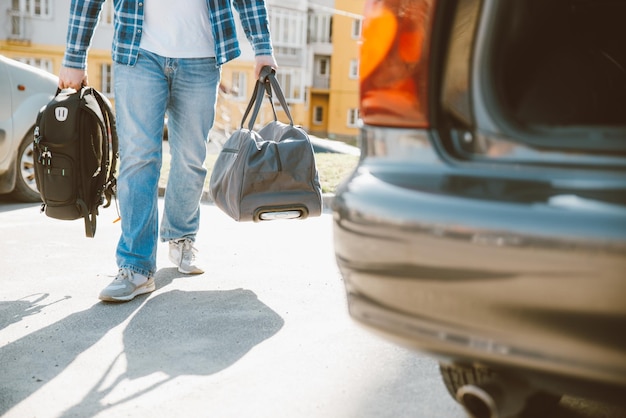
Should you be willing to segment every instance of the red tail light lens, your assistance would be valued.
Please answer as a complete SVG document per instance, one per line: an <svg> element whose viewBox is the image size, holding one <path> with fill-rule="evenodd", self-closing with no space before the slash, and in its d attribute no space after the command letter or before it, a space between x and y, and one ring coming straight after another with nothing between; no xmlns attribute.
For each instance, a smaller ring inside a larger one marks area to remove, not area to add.
<svg viewBox="0 0 626 418"><path fill-rule="evenodd" d="M365 8L360 55L360 113L365 124L404 127L428 127L428 111L427 107L428 89L428 46L434 9L435 0L367 0Z"/></svg>

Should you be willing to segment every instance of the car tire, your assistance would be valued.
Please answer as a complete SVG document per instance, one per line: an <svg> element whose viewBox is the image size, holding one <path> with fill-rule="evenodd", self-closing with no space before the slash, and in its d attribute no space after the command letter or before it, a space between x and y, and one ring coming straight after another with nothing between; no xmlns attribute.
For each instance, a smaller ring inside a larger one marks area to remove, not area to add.
<svg viewBox="0 0 626 418"><path fill-rule="evenodd" d="M461 364L454 364L439 362L439 368L444 384L447 390L454 400L459 403L456 395L459 388L465 385L472 384L481 384L491 380L498 379L498 374L488 367L484 366ZM524 410L520 417L531 417L536 416L551 410L556 407L563 396L539 390L531 394L526 400Z"/></svg>
<svg viewBox="0 0 626 418"><path fill-rule="evenodd" d="M16 201L32 203L41 202L40 194L37 188L35 177L34 166L33 133L32 129L23 139L18 150L18 154L16 160L16 182L14 190L11 193L11 198Z"/></svg>

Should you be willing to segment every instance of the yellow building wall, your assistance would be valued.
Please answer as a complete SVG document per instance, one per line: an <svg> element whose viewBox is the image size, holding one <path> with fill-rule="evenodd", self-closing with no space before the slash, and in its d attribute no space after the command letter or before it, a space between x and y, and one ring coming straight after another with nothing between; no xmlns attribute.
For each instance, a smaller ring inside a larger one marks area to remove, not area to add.
<svg viewBox="0 0 626 418"><path fill-rule="evenodd" d="M47 59L51 61L53 66L53 73L57 74L60 69L64 51L64 47L49 45L41 45L0 40L0 54L12 59L27 58Z"/></svg>
<svg viewBox="0 0 626 418"><path fill-rule="evenodd" d="M356 109L358 105L358 92L359 86L357 78L350 78L350 64L352 60L359 60L359 40L353 37L353 23L355 18L337 13L333 18L333 53L331 63L331 85L329 108L329 132L339 139L357 138L358 134L358 128L348 126L348 115L349 109ZM335 9L358 15L363 15L364 0L335 0Z"/></svg>
<svg viewBox="0 0 626 418"><path fill-rule="evenodd" d="M46 59L52 61L52 73L58 76L61 66L64 53L64 46L28 44L22 44L15 42L0 41L0 54L12 59L29 58ZM90 49L88 59L88 69L87 73L89 85L97 89L101 89L102 83L102 64L112 64L111 54L110 50L104 50ZM115 98L111 98L112 103Z"/></svg>
<svg viewBox="0 0 626 418"><path fill-rule="evenodd" d="M245 98L234 98L227 94L221 94L216 105L216 114L215 129L222 130L227 133L239 128L242 118L251 96L256 82L254 75L254 62L237 59L228 63L222 67L222 82L227 90L231 87L232 73L235 71L247 73L247 89ZM2 41L0 43L0 54L12 59L27 58L49 59L52 63L52 73L58 75L61 67L64 51L64 46L40 45ZM110 50L104 50L90 49L88 60L88 75L89 85L101 90L102 82L102 64L112 64L111 54ZM289 105L289 110L296 125L305 125L308 116L304 103L297 103ZM268 101L265 100L256 123L263 124L273 120L273 115ZM288 124L288 118L281 108L277 106L278 119ZM114 104L114 97L110 97L111 101Z"/></svg>

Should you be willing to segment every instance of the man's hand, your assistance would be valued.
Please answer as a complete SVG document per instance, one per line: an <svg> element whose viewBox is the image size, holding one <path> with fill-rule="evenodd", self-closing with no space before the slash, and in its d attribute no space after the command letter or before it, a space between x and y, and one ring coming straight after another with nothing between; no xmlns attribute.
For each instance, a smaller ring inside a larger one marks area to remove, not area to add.
<svg viewBox="0 0 626 418"><path fill-rule="evenodd" d="M86 70L66 67L62 66L59 75L59 82L58 87L61 89L71 88L76 90L80 90L82 86L88 85L88 81L87 74Z"/></svg>
<svg viewBox="0 0 626 418"><path fill-rule="evenodd" d="M262 67L269 66L276 69L278 66L273 55L259 55L255 57L255 77L258 81Z"/></svg>

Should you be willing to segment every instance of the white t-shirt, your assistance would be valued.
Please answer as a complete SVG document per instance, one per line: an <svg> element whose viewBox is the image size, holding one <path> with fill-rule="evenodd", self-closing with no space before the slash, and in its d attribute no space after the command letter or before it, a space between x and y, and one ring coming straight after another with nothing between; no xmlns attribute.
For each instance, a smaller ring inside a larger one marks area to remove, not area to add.
<svg viewBox="0 0 626 418"><path fill-rule="evenodd" d="M214 40L210 23L207 0L144 0L144 18L140 48L168 58L194 58L215 57Z"/></svg>

